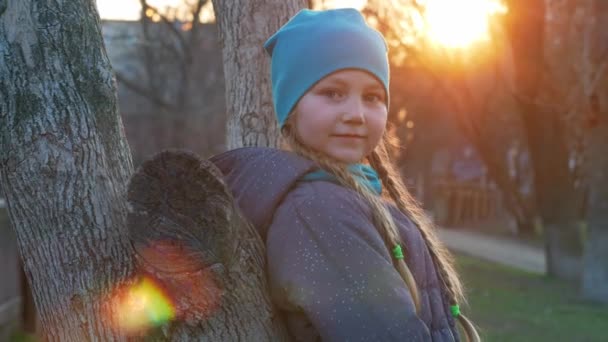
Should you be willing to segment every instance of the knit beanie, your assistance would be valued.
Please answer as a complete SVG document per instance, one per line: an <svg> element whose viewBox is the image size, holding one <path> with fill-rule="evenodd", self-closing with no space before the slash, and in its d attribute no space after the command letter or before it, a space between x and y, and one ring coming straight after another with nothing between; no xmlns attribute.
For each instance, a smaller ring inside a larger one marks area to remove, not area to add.
<svg viewBox="0 0 608 342"><path fill-rule="evenodd" d="M381 34L367 25L361 13L355 9L348 8L319 11L305 9L300 11L267 40L263 47L271 57L271 76L273 101L279 127L283 126L289 114L302 96L317 82L333 72L344 69L359 69L368 72L377 78L385 88L387 108L389 101L389 67L387 55L387 46Z"/></svg>

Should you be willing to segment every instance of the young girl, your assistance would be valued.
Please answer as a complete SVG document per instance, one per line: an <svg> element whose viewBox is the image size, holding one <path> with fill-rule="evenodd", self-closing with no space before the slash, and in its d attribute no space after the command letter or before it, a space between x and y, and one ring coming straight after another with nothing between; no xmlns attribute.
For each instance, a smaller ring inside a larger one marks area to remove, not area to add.
<svg viewBox="0 0 608 342"><path fill-rule="evenodd" d="M284 314L290 334L299 341L459 341L455 319L461 322L469 340L480 340L475 329L459 311L458 303L463 303L462 289L448 253L436 237L433 228L405 187L388 159L386 130L389 95L389 68L386 43L380 33L367 26L361 14L352 8L322 11L301 10L264 44L272 59L271 76L275 111L288 151L264 148L244 148L228 152L211 159L222 169L240 207L266 240L270 292L276 305Z"/></svg>

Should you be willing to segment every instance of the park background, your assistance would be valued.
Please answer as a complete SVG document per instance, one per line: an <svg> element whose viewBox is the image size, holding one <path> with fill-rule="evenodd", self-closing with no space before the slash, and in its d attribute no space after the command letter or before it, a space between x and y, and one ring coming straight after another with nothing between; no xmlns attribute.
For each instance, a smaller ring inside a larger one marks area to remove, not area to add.
<svg viewBox="0 0 608 342"><path fill-rule="evenodd" d="M392 73L390 120L400 146L391 152L410 189L445 233L442 238L457 253L458 263L469 295L470 315L487 341L601 341L608 325L608 284L600 284L595 275L608 275L608 261L598 249L607 249L608 220L594 208L605 208L608 179L593 173L605 170L608 157L594 151L606 151L606 125L608 85L608 4L602 1L377 1L309 1L310 8L357 7L388 40ZM183 147L206 157L228 150L226 104L222 55L211 1L144 1L118 2L98 0L105 45L118 81L119 109L135 165L164 148ZM32 299L19 263L16 241L10 227L5 200L0 199L0 253L4 277L0 285L0 336L26 337L17 330L33 332L36 326ZM510 262L493 248L478 248L493 243L511 247L515 260L522 250L534 255L528 260ZM591 229L597 233L597 247L589 244ZM512 266L498 265L497 260Z"/></svg>

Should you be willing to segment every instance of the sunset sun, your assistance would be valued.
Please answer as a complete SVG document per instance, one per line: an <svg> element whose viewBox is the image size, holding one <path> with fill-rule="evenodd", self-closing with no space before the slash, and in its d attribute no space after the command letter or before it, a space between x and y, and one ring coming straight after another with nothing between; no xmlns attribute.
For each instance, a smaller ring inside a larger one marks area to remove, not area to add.
<svg viewBox="0 0 608 342"><path fill-rule="evenodd" d="M434 42L441 45L452 48L461 48L466 47L475 42L489 40L489 22L493 14L504 13L506 9L499 0L463 0L459 1L449 0L427 0L419 2L425 7L423 23L427 36Z"/></svg>

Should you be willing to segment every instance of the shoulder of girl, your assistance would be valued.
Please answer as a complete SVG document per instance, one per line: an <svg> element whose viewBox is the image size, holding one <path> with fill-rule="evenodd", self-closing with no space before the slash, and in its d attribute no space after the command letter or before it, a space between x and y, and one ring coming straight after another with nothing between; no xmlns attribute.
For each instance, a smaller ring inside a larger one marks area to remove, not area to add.
<svg viewBox="0 0 608 342"><path fill-rule="evenodd" d="M301 183L288 194L286 196L280 206L286 209L296 210L300 212L304 212L312 210L320 213L325 212L330 213L336 211L353 211L353 214L362 213L367 213L370 209L362 200L358 198L355 192L340 185L329 182L306 182Z"/></svg>

